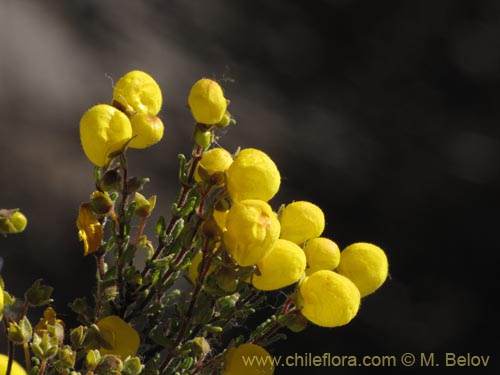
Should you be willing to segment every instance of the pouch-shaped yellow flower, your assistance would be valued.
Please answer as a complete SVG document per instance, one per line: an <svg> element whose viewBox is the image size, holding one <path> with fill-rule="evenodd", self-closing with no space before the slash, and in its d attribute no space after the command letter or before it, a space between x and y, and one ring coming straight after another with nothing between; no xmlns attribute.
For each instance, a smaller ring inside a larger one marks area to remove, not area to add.
<svg viewBox="0 0 500 375"><path fill-rule="evenodd" d="M198 164L194 174L194 179L198 182L203 181L199 173L199 169L202 168L208 176L210 176L218 172L225 172L229 167L233 161L232 155L226 150L222 148L214 148L210 150L205 152L204 152L201 159Z"/></svg>
<svg viewBox="0 0 500 375"><path fill-rule="evenodd" d="M259 199L267 202L278 192L281 181L281 177L276 165L270 157L262 151L252 148L248 148L240 151L235 157L233 162L226 172L226 187L231 199L237 201L247 199Z"/></svg>
<svg viewBox="0 0 500 375"><path fill-rule="evenodd" d="M102 355L110 354L115 355L120 355L122 360L123 360L129 356L135 356L140 344L140 338L138 332L131 326L119 317L114 315L110 315L98 321L97 325L103 338L111 348L111 349L100 348L99 350Z"/></svg>
<svg viewBox="0 0 500 375"><path fill-rule="evenodd" d="M151 115L157 115L161 109L162 103L162 93L160 88L156 81L148 74L142 71L136 70L127 73L119 79L114 88L113 95L113 101L118 102L128 115L132 115L136 113L143 113Z"/></svg>
<svg viewBox="0 0 500 375"><path fill-rule="evenodd" d="M286 239L296 243L301 244L310 239L319 237L325 228L325 219L323 211L317 206L312 203L305 201L297 201L289 204L283 209L280 215L281 233L280 238Z"/></svg>
<svg viewBox="0 0 500 375"><path fill-rule="evenodd" d="M77 220L77 226L79 230L78 234L80 241L84 241L84 254L85 256L98 250L101 244L103 237L103 231L101 223L97 219L88 204L81 204L79 210L79 214Z"/></svg>
<svg viewBox="0 0 500 375"><path fill-rule="evenodd" d="M374 292L383 284L387 277L388 273L388 261L385 252L379 247L373 244L360 242L352 244L347 247L341 252L339 265L336 271L350 279L359 289L362 297L366 296Z"/></svg>
<svg viewBox="0 0 500 375"><path fill-rule="evenodd" d="M307 242L303 249L307 259L307 264L306 273L308 276L317 271L322 270L333 270L338 266L340 259L340 252L339 248L335 242L327 238L321 237L311 239Z"/></svg>
<svg viewBox="0 0 500 375"><path fill-rule="evenodd" d="M224 370L222 375L272 375L274 372L274 363L272 358L268 352L261 346L254 344L250 344L243 344L236 348L231 348L226 352L224 360Z"/></svg>
<svg viewBox="0 0 500 375"><path fill-rule="evenodd" d="M226 231L226 220L229 210L222 211L216 210L214 208L213 214L212 214L214 219L216 223L223 232Z"/></svg>
<svg viewBox="0 0 500 375"><path fill-rule="evenodd" d="M275 243L273 247L264 258L257 263L259 273L255 273L252 278L252 283L254 287L260 290L270 291L286 287L297 282L304 274L306 266L306 258L304 252L298 245L290 241L279 239Z"/></svg>
<svg viewBox="0 0 500 375"><path fill-rule="evenodd" d="M216 81L206 78L202 78L192 86L188 99L188 104L196 121L203 124L213 125L221 121L226 111L228 102L224 95L222 88Z"/></svg>
<svg viewBox="0 0 500 375"><path fill-rule="evenodd" d="M15 361L14 360L12 364L11 375L27 375L27 374L26 370L17 362ZM8 360L8 356L3 354L0 354L0 374L6 374L7 372Z"/></svg>
<svg viewBox="0 0 500 375"><path fill-rule="evenodd" d="M132 127L129 119L124 113L109 105L105 104L99 104L88 110L82 117L80 121L80 137L82 146L85 154L92 163L100 167L105 166L110 160L109 155L123 149L132 136Z"/></svg>
<svg viewBox="0 0 500 375"><path fill-rule="evenodd" d="M133 137L128 146L131 148L142 149L149 147L157 143L162 139L164 132L164 126L162 121L159 117L145 113L139 113L133 116L132 116L130 120L132 128Z"/></svg>
<svg viewBox="0 0 500 375"><path fill-rule="evenodd" d="M322 270L314 273L304 279L300 286L300 292L302 299L301 313L310 321L315 324L324 327L334 327L344 325L348 323L354 318L358 311L360 303L360 293L356 286L347 278L337 273L327 270Z"/></svg>
<svg viewBox="0 0 500 375"><path fill-rule="evenodd" d="M253 265L260 261L271 249L279 236L280 228L280 224L271 208L266 202L259 200L242 200L244 201L234 203L227 215L225 224L227 229L224 233L224 242L229 252L237 264L244 267Z"/></svg>

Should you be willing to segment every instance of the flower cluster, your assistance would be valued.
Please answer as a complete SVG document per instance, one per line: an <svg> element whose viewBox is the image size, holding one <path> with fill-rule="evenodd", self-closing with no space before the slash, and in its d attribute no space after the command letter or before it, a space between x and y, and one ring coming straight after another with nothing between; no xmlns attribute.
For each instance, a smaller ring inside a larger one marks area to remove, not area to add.
<svg viewBox="0 0 500 375"><path fill-rule="evenodd" d="M215 145L219 129L235 124L222 87L214 80L202 78L192 86L187 102L194 119L193 136L194 145L190 160L179 154L179 192L168 219L159 214L154 223L155 236L147 235L145 229L155 212L157 195L144 195L150 178L131 176L128 164L129 150L149 147L162 139L165 127L158 116L162 106L162 92L156 81L146 73L134 69L116 81L110 104L97 104L82 115L80 122L80 138L84 153L93 165L95 189L79 208L76 223L84 255L94 257L96 264L96 285L92 301L79 297L69 305L82 325L70 329L57 317L51 297L52 289L38 280L20 300L7 293L0 293L0 311L8 328L9 348L23 346L26 370L33 374L97 375L236 374L273 374L273 361L257 361L249 367L244 361L245 356L270 357L265 347L285 337L284 329L300 333L309 323L330 328L347 324L356 316L362 298L376 291L388 277L388 260L383 250L370 243L354 243L341 251L334 241L324 236L325 216L320 207L308 201L293 201L274 210L270 202L280 189L281 179L278 167L266 153L254 148L245 148L232 152ZM9 234L23 231L27 220L18 210L0 210L0 233ZM249 334L232 337L233 328L244 323L251 314L272 305L276 310ZM0 371L4 368L7 374L26 375L25 371L11 356L0 356ZM33 329L27 314L29 309L46 306L39 321ZM178 284L182 276L189 284Z"/></svg>

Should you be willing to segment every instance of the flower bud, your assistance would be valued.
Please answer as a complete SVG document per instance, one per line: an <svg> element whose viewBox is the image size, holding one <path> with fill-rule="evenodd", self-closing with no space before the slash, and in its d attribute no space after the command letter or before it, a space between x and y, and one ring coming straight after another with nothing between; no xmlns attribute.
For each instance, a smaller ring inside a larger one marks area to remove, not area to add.
<svg viewBox="0 0 500 375"><path fill-rule="evenodd" d="M238 285L238 276L235 270L228 268L223 267L219 270L215 276L217 285L224 291L230 293L234 292Z"/></svg>
<svg viewBox="0 0 500 375"><path fill-rule="evenodd" d="M76 358L76 352L72 350L70 346L66 345L59 350L58 357L57 367L61 369L69 368L73 368L75 364Z"/></svg>
<svg viewBox="0 0 500 375"><path fill-rule="evenodd" d="M193 139L196 144L201 147L205 150L209 148L213 142L214 136L213 131L209 130L205 130L201 129L197 126L196 125L193 134Z"/></svg>
<svg viewBox="0 0 500 375"><path fill-rule="evenodd" d="M260 260L257 264L260 274L253 274L252 283L256 289L268 291L283 288L297 282L303 277L306 266L306 258L302 249L294 243L283 239L278 239L272 248L265 257Z"/></svg>
<svg viewBox="0 0 500 375"><path fill-rule="evenodd" d="M107 165L111 159L111 155L115 153L123 150L125 146L132 136L132 127L130 121L126 115L117 109L109 105L104 104L100 104L93 107L84 114L80 121L80 136L83 149L86 155L91 162L97 166L101 167Z"/></svg>
<svg viewBox="0 0 500 375"><path fill-rule="evenodd" d="M145 113L153 116L158 114L162 105L162 95L160 87L154 79L148 74L142 71L136 70L127 73L119 79L114 88L113 95L113 102L125 111L128 115L132 115L136 113Z"/></svg>
<svg viewBox="0 0 500 375"><path fill-rule="evenodd" d="M112 375L119 374L123 369L123 363L119 356L115 355L104 355L101 359L98 365L95 370L95 373L105 375Z"/></svg>
<svg viewBox="0 0 500 375"><path fill-rule="evenodd" d="M377 246L369 243L355 243L345 248L340 255L340 262L336 271L350 279L358 288L362 298L376 291L386 280L388 273L388 261L385 252Z"/></svg>
<svg viewBox="0 0 500 375"><path fill-rule="evenodd" d="M308 276L317 271L322 270L334 270L338 266L340 259L340 251L336 243L327 238L319 237L311 239L307 242L303 249L306 256L308 267L305 272Z"/></svg>
<svg viewBox="0 0 500 375"><path fill-rule="evenodd" d="M223 93L221 86L216 82L210 79L204 78L196 82L191 89L188 99L188 104L195 119L198 123L212 125L221 121L226 111L228 102Z"/></svg>
<svg viewBox="0 0 500 375"><path fill-rule="evenodd" d="M191 342L191 347L194 353L197 357L202 358L208 354L211 350L211 348L207 340L203 337L195 337Z"/></svg>
<svg viewBox="0 0 500 375"><path fill-rule="evenodd" d="M76 350L82 348L87 334L87 327L82 326L78 326L78 327L70 331L70 339L72 346L72 348Z"/></svg>
<svg viewBox="0 0 500 375"><path fill-rule="evenodd" d="M306 328L308 324L308 320L298 311L294 311L284 315L283 315L278 318L280 323L285 326L293 332L297 333L302 331Z"/></svg>
<svg viewBox="0 0 500 375"><path fill-rule="evenodd" d="M136 204L134 212L135 215L142 218L146 218L149 217L155 206L156 202L156 195L151 196L148 200L141 194L137 192L136 192L134 197L134 201Z"/></svg>
<svg viewBox="0 0 500 375"><path fill-rule="evenodd" d="M301 244L310 239L319 237L323 231L325 226L325 218L323 212L318 206L306 201L297 201L287 205L281 212L279 219L281 226L281 231L280 238L289 240L297 244Z"/></svg>
<svg viewBox="0 0 500 375"><path fill-rule="evenodd" d="M25 316L18 322L20 323L12 322L10 323L8 329L8 339L15 344L20 345L26 343L31 339L33 331L32 327L27 317Z"/></svg>
<svg viewBox="0 0 500 375"><path fill-rule="evenodd" d="M37 333L33 333L33 340L31 344L32 349L35 355L41 359L49 359L53 357L57 354L59 345L58 337L50 335L46 331L41 338Z"/></svg>
<svg viewBox="0 0 500 375"><path fill-rule="evenodd" d="M230 198L234 201L238 201L246 199L259 199L267 202L278 192L281 180L280 175L276 165L268 155L258 149L248 148L240 151L235 157L232 163L226 171L226 187Z"/></svg>
<svg viewBox="0 0 500 375"><path fill-rule="evenodd" d="M27 225L27 220L26 216L16 209L8 210L0 209L0 234L13 234L20 233L24 231Z"/></svg>
<svg viewBox="0 0 500 375"><path fill-rule="evenodd" d="M79 230L78 234L80 241L84 241L84 256L88 255L97 251L101 245L103 237L103 231L102 224L98 221L89 204L80 204L79 214L77 220L77 226Z"/></svg>
<svg viewBox="0 0 500 375"><path fill-rule="evenodd" d="M111 169L106 172L101 179L99 183L100 187L103 191L107 191L120 190L121 186L121 182L122 178L119 170L117 169Z"/></svg>
<svg viewBox="0 0 500 375"><path fill-rule="evenodd" d="M199 182L203 180L207 181L210 177L218 172L224 172L228 169L231 164L233 160L232 155L226 150L222 148L214 148L203 153L202 157L198 164L194 174L195 181ZM200 170L205 170L204 176L201 176Z"/></svg>
<svg viewBox="0 0 500 375"><path fill-rule="evenodd" d="M270 251L279 236L280 226L275 214L272 209L266 202L259 200L252 200L248 199L234 204L229 211L226 218L226 231L224 234L224 242L229 252L237 264L244 267L256 264Z"/></svg>
<svg viewBox="0 0 500 375"><path fill-rule="evenodd" d="M159 117L145 113L138 113L131 117L131 122L133 137L129 144L129 148L142 149L152 146L157 143L162 139L164 132L164 125L162 121Z"/></svg>
<svg viewBox="0 0 500 375"><path fill-rule="evenodd" d="M144 367L141 363L140 359L137 357L130 357L124 361L123 366L123 373L126 375L139 375L142 371Z"/></svg>
<svg viewBox="0 0 500 375"><path fill-rule="evenodd" d="M86 358L86 362L88 367L94 369L92 368L96 368L99 363L101 359L101 355L99 351L97 350L89 350L87 353Z"/></svg>
<svg viewBox="0 0 500 375"><path fill-rule="evenodd" d="M90 199L90 206L95 214L100 215L106 215L112 210L113 206L113 202L107 192L96 191L91 194Z"/></svg>
<svg viewBox="0 0 500 375"><path fill-rule="evenodd" d="M231 124L232 120L231 115L226 111L219 122L215 124L217 127L222 128L226 127Z"/></svg>
<svg viewBox="0 0 500 375"><path fill-rule="evenodd" d="M327 327L331 327L342 326L348 323L354 318L358 311L360 303L360 293L357 287L347 278L337 273L327 270L322 270L314 273L304 279L300 285L301 307L301 313L310 321L318 326Z"/></svg>

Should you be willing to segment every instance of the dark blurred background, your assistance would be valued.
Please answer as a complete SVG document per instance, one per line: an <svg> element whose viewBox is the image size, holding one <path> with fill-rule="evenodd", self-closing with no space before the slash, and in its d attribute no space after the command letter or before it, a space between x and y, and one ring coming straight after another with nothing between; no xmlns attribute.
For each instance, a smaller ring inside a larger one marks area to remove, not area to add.
<svg viewBox="0 0 500 375"><path fill-rule="evenodd" d="M110 101L113 81L131 69L145 70L158 80L165 97L161 114L166 126L165 139L153 148L130 153L132 173L152 178L144 194L159 194L157 214L166 214L177 189L177 153L190 153L193 119L185 106L191 85L203 75L220 81L231 102L229 110L239 122L218 140L221 145L233 152L238 146L264 149L277 163L283 178L281 191L271 202L274 208L293 200L310 200L323 208L327 218L326 234L342 247L357 241L373 242L384 248L389 256L391 279L375 294L363 300L358 317L346 327L328 330L313 327L271 347L272 354L321 353L364 355L433 352L440 361L447 352L491 355L489 367L475 371L490 374L499 368L497 314L493 306L498 295L500 159L500 3L496 1L395 1L317 0L308 2L189 0L110 1L94 0L1 0L0 9L0 207L22 209L30 220L26 233L1 240L2 273L9 291L19 295L38 277L55 287L55 306L63 316L69 312L65 303L88 292L94 277L94 259L83 257L75 225L78 206L92 191L92 167L80 148L78 126L81 115L94 104ZM373 368L314 368L278 369L277 374L369 373ZM416 368L415 373L425 373L432 369ZM383 370L400 373L404 368Z"/></svg>

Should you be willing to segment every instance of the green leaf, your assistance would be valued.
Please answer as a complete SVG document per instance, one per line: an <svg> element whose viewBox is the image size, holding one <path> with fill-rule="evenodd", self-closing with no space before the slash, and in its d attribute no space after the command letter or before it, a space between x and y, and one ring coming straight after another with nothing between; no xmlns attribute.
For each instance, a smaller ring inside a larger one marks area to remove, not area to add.
<svg viewBox="0 0 500 375"><path fill-rule="evenodd" d="M28 303L32 306L36 307L46 305L52 302L51 296L53 291L52 287L46 285L42 285L42 279L38 279L28 290L25 294L25 298Z"/></svg>
<svg viewBox="0 0 500 375"><path fill-rule="evenodd" d="M166 230L166 226L165 219L163 216L160 216L156 224L156 226L155 228L157 236L161 237L165 235Z"/></svg>

